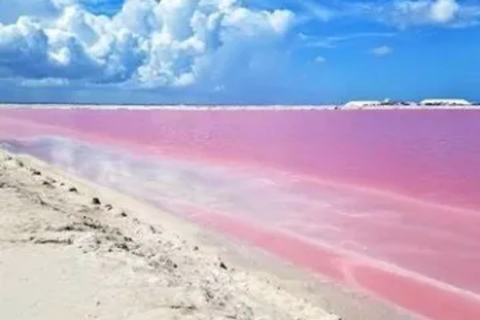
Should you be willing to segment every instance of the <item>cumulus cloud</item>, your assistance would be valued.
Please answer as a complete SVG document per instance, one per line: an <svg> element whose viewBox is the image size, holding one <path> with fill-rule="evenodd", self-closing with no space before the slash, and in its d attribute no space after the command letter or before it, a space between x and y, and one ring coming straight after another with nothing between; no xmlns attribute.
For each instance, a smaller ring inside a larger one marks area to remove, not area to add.
<svg viewBox="0 0 480 320"><path fill-rule="evenodd" d="M430 16L432 20L441 23L443 23L451 21L455 18L459 11L460 5L454 0L438 0L432 4L430 11Z"/></svg>
<svg viewBox="0 0 480 320"><path fill-rule="evenodd" d="M326 61L326 59L322 56L319 56L315 57L314 61L319 64L325 63Z"/></svg>
<svg viewBox="0 0 480 320"><path fill-rule="evenodd" d="M391 47L384 45L385 46L380 46L375 48L371 51L373 55L381 57L381 56L385 56L390 54L394 51L393 50Z"/></svg>
<svg viewBox="0 0 480 320"><path fill-rule="evenodd" d="M456 0L416 0L418 1L410 0L403 0L394 2L394 9L393 13L395 21L401 24L407 25L414 24L445 24L453 21L458 17L460 10L460 6Z"/></svg>
<svg viewBox="0 0 480 320"><path fill-rule="evenodd" d="M214 87L224 85L233 67L240 67L248 74L250 64L261 66L268 53L277 52L294 20L294 14L286 10L257 10L246 7L236 0L172 0L168 1L142 0L127 0L121 10L113 16L96 15L88 11L77 0L23 0L23 13L16 0L13 4L18 9L9 11L12 1L0 0L0 12L10 11L9 15L0 18L0 77L28 79L64 79L60 83L71 81L91 83L130 83L147 87L179 87L192 86L206 81ZM35 10L28 9L28 4L35 6Z"/></svg>

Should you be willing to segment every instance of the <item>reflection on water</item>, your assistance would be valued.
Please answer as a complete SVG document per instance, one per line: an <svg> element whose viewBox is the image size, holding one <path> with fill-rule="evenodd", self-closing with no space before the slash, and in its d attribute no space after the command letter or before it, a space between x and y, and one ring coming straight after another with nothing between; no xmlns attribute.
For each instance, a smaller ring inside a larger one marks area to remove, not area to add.
<svg viewBox="0 0 480 320"><path fill-rule="evenodd" d="M2 146L16 152L29 153L77 174L151 202L175 214L209 225L256 244L337 280L372 291L406 308L437 319L451 319L443 313L445 308L465 315L480 314L480 278L477 270L480 263L480 198L477 193L480 188L480 111L345 111L258 111L92 110L6 110L0 110L0 139L4 138ZM419 304L420 295L431 302Z"/></svg>
<svg viewBox="0 0 480 320"><path fill-rule="evenodd" d="M233 111L123 110L67 109L2 109L0 113L0 136L18 137L45 134L68 136L72 138L123 146L133 152L161 152L168 155L213 161L280 169L311 177L387 191L425 200L473 209L480 208L480 198L477 191L480 187L480 139L480 110L439 110L341 111L253 111L239 110Z"/></svg>
<svg viewBox="0 0 480 320"><path fill-rule="evenodd" d="M189 217L196 212L210 212L242 219L251 224L282 232L293 233L312 242L350 251L429 275L474 291L480 289L476 266L480 265L480 230L476 227L480 221L480 216L461 211L393 198L383 195L335 185L309 184L296 176L285 173L257 175L253 172L230 167L212 166L191 161L181 161L168 158L139 156L112 149L100 148L94 145L64 138L43 137L23 140L4 140L2 146L13 152L28 153L76 174L151 202L175 214Z"/></svg>

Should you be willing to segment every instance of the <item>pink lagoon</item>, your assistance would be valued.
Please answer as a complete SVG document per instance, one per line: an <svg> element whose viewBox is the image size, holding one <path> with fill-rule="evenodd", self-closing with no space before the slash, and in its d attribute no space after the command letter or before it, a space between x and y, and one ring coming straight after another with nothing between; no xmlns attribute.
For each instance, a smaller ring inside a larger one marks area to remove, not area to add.
<svg viewBox="0 0 480 320"><path fill-rule="evenodd" d="M423 318L442 320L480 318L480 194L480 110L341 110L237 109L219 108L214 110L174 109L73 109L56 107L52 108L0 108L0 140L6 149L31 154L93 180L147 200L172 212L270 252L349 288L370 294Z"/></svg>

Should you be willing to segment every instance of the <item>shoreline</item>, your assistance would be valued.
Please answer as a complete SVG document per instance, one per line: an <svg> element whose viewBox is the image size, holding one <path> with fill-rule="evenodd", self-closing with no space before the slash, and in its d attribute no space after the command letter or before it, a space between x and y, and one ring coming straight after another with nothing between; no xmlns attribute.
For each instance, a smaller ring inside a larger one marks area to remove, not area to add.
<svg viewBox="0 0 480 320"><path fill-rule="evenodd" d="M320 111L324 110L329 111L351 111L368 110L375 111L400 110L480 110L480 105L467 105L465 106L451 105L426 106L422 105L406 105L359 106L349 107L342 104L308 105L182 105L184 104L167 105L131 105L97 104L69 104L65 103L51 104L47 103L43 104L27 103L23 104L7 103L0 103L0 108L9 109L66 109L75 110L82 109L105 110L130 110L134 111L153 110L180 111Z"/></svg>
<svg viewBox="0 0 480 320"><path fill-rule="evenodd" d="M267 319L371 319L409 319L393 309L365 296L352 293L280 261L269 254L202 229L193 224L111 190L70 175L29 156L14 156L0 149L0 200L5 204L0 217L0 269L7 282L0 288L0 317L19 318L18 313L23 311L24 319L54 319L64 311L73 319L92 314L101 319L152 319L159 316L163 319L175 319L180 313L184 319L202 319L213 314L220 319L249 319L260 317ZM43 295L30 287L34 284L50 292L58 292L55 308L48 304L48 299L55 299L56 295ZM41 283L21 281L26 278L41 278ZM122 302L108 300L111 295L124 297ZM30 266L25 270L13 268L18 264ZM40 260L43 266L40 270L35 266ZM109 274L108 279L102 279L105 272ZM62 268L56 271L60 260ZM112 289L112 281L118 286Z"/></svg>

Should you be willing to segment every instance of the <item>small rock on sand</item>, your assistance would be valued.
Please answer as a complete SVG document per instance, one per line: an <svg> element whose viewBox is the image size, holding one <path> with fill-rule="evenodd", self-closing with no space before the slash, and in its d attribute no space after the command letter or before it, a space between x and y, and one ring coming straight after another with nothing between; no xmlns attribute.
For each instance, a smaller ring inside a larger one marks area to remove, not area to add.
<svg viewBox="0 0 480 320"><path fill-rule="evenodd" d="M55 187L48 181L46 180L42 182L43 187L44 186L48 186L47 187L51 188Z"/></svg>
<svg viewBox="0 0 480 320"><path fill-rule="evenodd" d="M228 268L224 262L220 262L219 267L225 270L228 270Z"/></svg>
<svg viewBox="0 0 480 320"><path fill-rule="evenodd" d="M114 214L116 217L120 217L124 218L127 217L127 213L125 211L116 209L114 212Z"/></svg>

